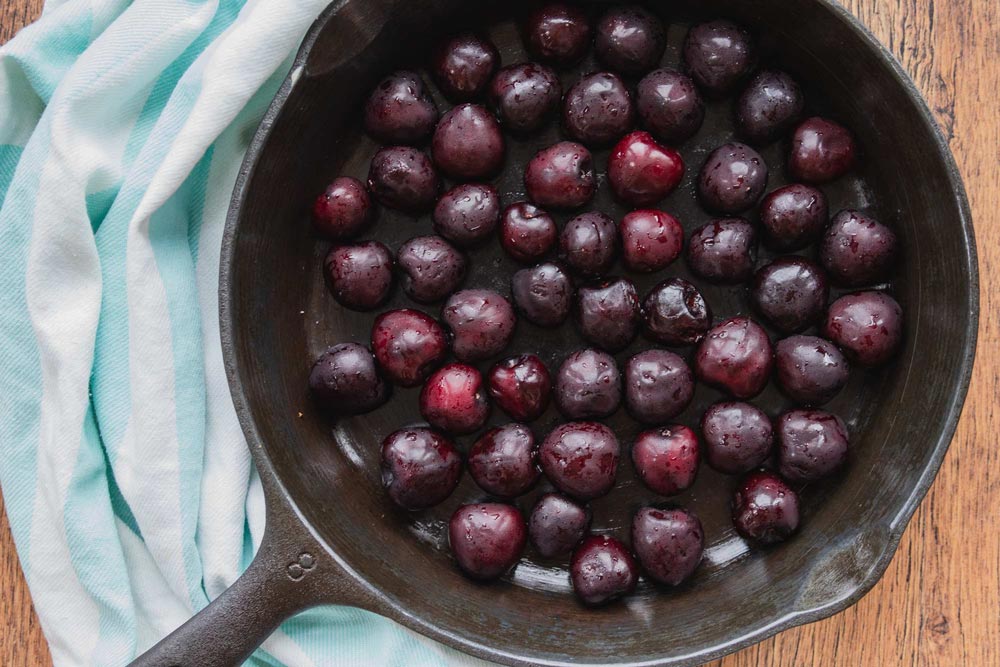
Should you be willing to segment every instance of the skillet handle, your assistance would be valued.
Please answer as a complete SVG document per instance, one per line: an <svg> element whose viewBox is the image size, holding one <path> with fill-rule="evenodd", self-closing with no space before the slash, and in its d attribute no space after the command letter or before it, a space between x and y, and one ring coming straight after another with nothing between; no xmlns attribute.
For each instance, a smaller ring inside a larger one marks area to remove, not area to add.
<svg viewBox="0 0 1000 667"><path fill-rule="evenodd" d="M234 584L192 618L131 663L131 667L236 667L245 661L281 623L300 611L337 598L337 584L331 589L330 575L347 585L346 575L318 546L305 529L271 528L280 522L268 516L264 537L258 553L248 568Z"/></svg>

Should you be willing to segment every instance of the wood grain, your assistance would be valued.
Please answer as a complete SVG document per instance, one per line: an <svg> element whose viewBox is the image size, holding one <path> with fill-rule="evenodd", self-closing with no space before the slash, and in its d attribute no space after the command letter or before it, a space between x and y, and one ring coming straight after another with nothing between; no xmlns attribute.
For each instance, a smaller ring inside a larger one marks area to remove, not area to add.
<svg viewBox="0 0 1000 667"><path fill-rule="evenodd" d="M843 0L844 6L857 15L900 60L926 96L955 153L971 199L976 227L982 276L982 311L979 354L972 388L956 438L933 487L906 531L898 552L881 582L856 606L830 619L789 631L725 659L711 663L711 667L757 667L831 665L983 666L995 664L1000 653L1000 545L994 519L1000 500L1000 456L995 437L1000 430L1000 353L1000 319L996 318L1000 297L1000 122L995 101L1000 85L1000 4L994 0ZM50 659L19 566L0 502L0 665L50 665ZM42 0L0 0L0 43L40 12Z"/></svg>

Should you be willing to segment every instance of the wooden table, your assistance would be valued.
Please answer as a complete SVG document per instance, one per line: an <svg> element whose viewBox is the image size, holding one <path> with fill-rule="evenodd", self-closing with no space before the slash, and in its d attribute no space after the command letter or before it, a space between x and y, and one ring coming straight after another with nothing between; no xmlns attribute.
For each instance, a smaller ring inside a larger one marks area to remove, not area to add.
<svg viewBox="0 0 1000 667"><path fill-rule="evenodd" d="M985 666L998 664L1000 653L1000 549L996 518L1000 500L1000 411L998 407L1000 356L994 348L1000 343L1000 174L1000 113L996 102L1000 88L1000 2L990 0L842 0L898 57L926 96L954 151L970 195L976 227L982 276L982 310L978 361L971 391L956 438L932 489L913 519L885 576L870 594L849 610L821 622L792 630L715 663L711 667L755 667L855 665ZM0 500L0 666L48 665L51 661L20 570ZM0 0L0 44L40 13L42 0Z"/></svg>

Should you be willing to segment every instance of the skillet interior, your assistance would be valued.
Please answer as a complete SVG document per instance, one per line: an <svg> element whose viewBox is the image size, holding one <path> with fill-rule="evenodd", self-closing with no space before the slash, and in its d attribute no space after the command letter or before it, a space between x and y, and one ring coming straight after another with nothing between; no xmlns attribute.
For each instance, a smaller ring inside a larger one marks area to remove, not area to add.
<svg viewBox="0 0 1000 667"><path fill-rule="evenodd" d="M975 266L960 186L928 116L888 60L838 11L817 0L769 0L752 3L715 0L678 14L677 3L653 4L670 24L665 66L675 66L686 23L704 15L735 17L757 30L767 62L789 69L804 85L814 110L835 116L854 129L864 150L863 166L855 176L826 188L832 208L867 208L898 231L905 253L893 290L906 312L908 339L898 363L882 372L858 373L830 408L848 421L854 441L850 469L837 479L803 489L803 528L797 538L779 548L749 553L730 528L727 504L735 481L703 466L694 489L674 500L698 513L706 527L707 560L689 585L666 593L644 583L627 602L596 611L580 608L569 592L564 564L543 560L531 552L508 580L486 587L460 576L447 555L444 522L457 505L484 497L467 475L451 499L430 511L407 515L392 508L378 485L378 445L386 433L419 420L415 390L397 390L394 400L374 413L335 424L316 414L305 390L311 360L328 345L347 340L367 341L372 316L338 308L324 287L321 268L326 249L310 232L308 212L312 199L333 176L346 173L363 179L374 147L359 129L359 111L367 90L392 69L418 66L434 37L466 26L487 27L508 64L526 59L510 17L517 8L510 3L473 10L454 0L416 3L349 2L328 15L308 54L296 65L286 100L269 114L245 188L230 249L227 297L230 365L253 427L283 486L319 535L356 574L385 595L383 612L476 652L533 664L568 662L657 662L730 648L794 622L819 618L856 599L876 581L947 448L967 382L975 325ZM663 204L690 231L710 219L691 198L693 178L709 150L729 139L731 101L710 106L705 128L681 148L689 170L680 189ZM623 459L614 493L594 503L595 528L627 539L627 522L635 508L659 500L634 480L630 464ZM553 334L522 322L509 352L536 351L552 366L582 344L569 325ZM559 136L555 125L534 138L508 142L508 167L495 182L505 205L524 196L518 164ZM472 252L468 286L489 286L504 292L515 266L494 243ZM383 209L370 235L394 248L407 238L430 231L429 216L416 220ZM748 310L746 295L709 287L704 291L718 319ZM782 144L763 151L771 169L770 190L785 182ZM691 424L719 394L700 385L694 402L678 421ZM682 261L651 278L632 275L642 293L668 275L689 277ZM787 405L773 386L754 402L774 417ZM621 412L608 420L626 446L638 429ZM603 186L594 206L619 218L623 211ZM558 419L552 409L534 425L540 438ZM564 83L595 66L590 61L563 77ZM414 306L399 292L388 307ZM608 151L596 151L596 163L602 172ZM647 343L640 341L618 356L620 361ZM517 502L527 512L536 493Z"/></svg>

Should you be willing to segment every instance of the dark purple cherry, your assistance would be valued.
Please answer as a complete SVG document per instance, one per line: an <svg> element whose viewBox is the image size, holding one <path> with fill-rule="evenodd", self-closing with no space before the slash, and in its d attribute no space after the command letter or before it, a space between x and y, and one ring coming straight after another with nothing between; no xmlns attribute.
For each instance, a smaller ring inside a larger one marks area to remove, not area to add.
<svg viewBox="0 0 1000 667"><path fill-rule="evenodd" d="M578 329L585 340L607 351L616 352L627 346L635 337L641 322L641 314L639 298L633 283L627 279L617 278L581 287L577 291L577 297L574 315Z"/></svg>
<svg viewBox="0 0 1000 667"><path fill-rule="evenodd" d="M608 180L615 194L619 199L633 207L651 207L676 189L683 177L685 169L684 161L678 152L657 142L650 133L643 131L634 131L622 138L614 147L608 161Z"/></svg>
<svg viewBox="0 0 1000 667"><path fill-rule="evenodd" d="M629 212L625 215L619 226L622 244L624 264L631 270L642 272L653 272L661 270L673 262L680 255L683 245L683 228L677 219L664 211L648 209Z"/></svg>
<svg viewBox="0 0 1000 667"><path fill-rule="evenodd" d="M444 41L432 54L431 71L437 84L446 97L455 102L461 102L473 99L485 90L500 62L500 55L496 47L487 37L471 33L463 33Z"/></svg>
<svg viewBox="0 0 1000 667"><path fill-rule="evenodd" d="M720 98L734 91L739 84L753 69L756 59L755 48L752 38L745 29L729 21L719 20L697 25L689 30L683 46L683 58L686 69L697 84L711 97Z"/></svg>
<svg viewBox="0 0 1000 667"><path fill-rule="evenodd" d="M479 438L469 452L468 459L469 472L478 485L489 494L502 498L514 498L528 491L536 482L540 473L537 463L537 450L533 433L526 425L514 423L510 423L500 427L491 429Z"/></svg>
<svg viewBox="0 0 1000 667"><path fill-rule="evenodd" d="M547 368L538 356L530 354L506 358L494 365L489 374L489 385L490 395L499 407L515 420L525 422L533 421L543 414L550 402L552 386L551 377Z"/></svg>
<svg viewBox="0 0 1000 667"><path fill-rule="evenodd" d="M531 200L543 208L570 209L581 207L592 199L597 188L591 153L583 145L572 142L561 142L538 152L529 163L525 171L524 180L527 193Z"/></svg>
<svg viewBox="0 0 1000 667"><path fill-rule="evenodd" d="M835 215L820 244L820 261L836 283L853 287L874 283L886 278L892 267L897 253L897 238L893 231L873 218L852 210L845 210Z"/></svg>
<svg viewBox="0 0 1000 667"><path fill-rule="evenodd" d="M500 239L503 249L516 261L527 263L536 261L548 254L557 241L558 231L555 221L547 212L527 202L518 202L508 207L504 212L501 220Z"/></svg>
<svg viewBox="0 0 1000 667"><path fill-rule="evenodd" d="M632 460L637 473L646 486L660 495L669 496L678 494L692 486L696 478L700 461L699 443L694 431L685 426L675 424L657 429L644 431L639 434L632 448Z"/></svg>
<svg viewBox="0 0 1000 667"><path fill-rule="evenodd" d="M462 470L461 457L451 441L443 435L429 428L405 428L392 433L383 441L381 449L381 468L382 482L391 500L397 505L408 510L420 510L436 505L448 497L457 486Z"/></svg>
<svg viewBox="0 0 1000 667"><path fill-rule="evenodd" d="M581 214L567 222L560 235L560 252L569 266L582 274L590 276L598 276L607 272L614 262L618 247L618 237L615 223L609 216L601 212L594 211Z"/></svg>
<svg viewBox="0 0 1000 667"><path fill-rule="evenodd" d="M622 391L620 374L614 358L603 352L589 348L574 352L565 359L557 373L555 383L555 396L556 404L562 414L570 419L590 419L607 417L617 410L620 404Z"/></svg>
<svg viewBox="0 0 1000 667"><path fill-rule="evenodd" d="M622 80L614 74L607 72L597 72L582 76L565 94L562 118L564 127L569 136L584 144L592 146L607 146L629 131L633 122L633 107L630 95Z"/></svg>
<svg viewBox="0 0 1000 667"><path fill-rule="evenodd" d="M570 565L570 577L572 586L578 598L587 606L597 606L605 604L629 594L635 589L638 579L638 568L628 548L620 541L612 537L591 535L585 539L573 554Z"/></svg>
<svg viewBox="0 0 1000 667"><path fill-rule="evenodd" d="M423 385L419 399L421 414L430 425L443 431L457 435L469 434L481 428L485 423L490 411L489 403L484 390L482 376L476 368L465 364L452 363L444 366L432 374Z"/></svg>
<svg viewBox="0 0 1000 667"><path fill-rule="evenodd" d="M798 332L820 320L826 307L829 290L826 277L821 267L809 260L798 256L789 256L776 259L756 272L751 289L751 301L759 313L776 328L787 333Z"/></svg>
<svg viewBox="0 0 1000 667"><path fill-rule="evenodd" d="M466 275L467 263L465 256L460 251L439 236L423 236L410 239L400 246L397 252L396 262L401 274L400 283L405 293L412 299L420 303L432 303L442 300L458 288Z"/></svg>
<svg viewBox="0 0 1000 667"><path fill-rule="evenodd" d="M667 345L678 346L696 344L704 338L711 326L712 320L711 310L700 291L691 283L680 278L670 278L656 285L645 298L642 307L644 318L644 332L647 337L656 342Z"/></svg>
<svg viewBox="0 0 1000 667"><path fill-rule="evenodd" d="M613 70L626 75L639 75L650 70L658 64L664 52L666 44L666 35L662 21L641 6L623 6L613 8L607 11L598 22L596 28L595 49L597 57L604 65Z"/></svg>
<svg viewBox="0 0 1000 667"><path fill-rule="evenodd" d="M630 414L638 421L648 424L663 424L682 412L689 405L694 393L694 379L690 369L680 356L666 350L648 349L633 356L626 362L624 379L626 406Z"/></svg>
<svg viewBox="0 0 1000 667"><path fill-rule="evenodd" d="M760 219L765 239L770 246L778 250L793 251L801 249L820 238L827 224L829 214L827 200L823 192L817 188L801 184L793 184L778 189L766 196L760 206Z"/></svg>
<svg viewBox="0 0 1000 667"><path fill-rule="evenodd" d="M699 175L698 188L699 197L704 206L712 212L726 214L737 214L752 208L765 192L768 179L768 167L762 156L755 150L745 144L737 143L730 143L719 147L709 155Z"/></svg>
<svg viewBox="0 0 1000 667"><path fill-rule="evenodd" d="M576 63L583 57L589 47L591 39L591 28L586 15L579 7L559 2L555 2L540 6L531 13L523 25L523 31L525 46L532 55L541 60L561 67L565 67Z"/></svg>
<svg viewBox="0 0 1000 667"><path fill-rule="evenodd" d="M691 577L701 561L704 548L704 532L700 520L692 513L682 509L659 509L651 507L643 507L635 515L631 524L632 545L640 564L647 575L659 583L676 586Z"/></svg>
<svg viewBox="0 0 1000 667"><path fill-rule="evenodd" d="M857 160L857 148L853 135L844 127L832 121L818 117L812 117L802 122L795 130L788 162L789 172L795 180L813 184L821 184L837 179L853 169Z"/></svg>
<svg viewBox="0 0 1000 667"><path fill-rule="evenodd" d="M383 79L369 97L364 110L364 126L367 133L382 144L416 144L429 137L438 120L439 112L419 75L412 71L400 70Z"/></svg>
<svg viewBox="0 0 1000 667"><path fill-rule="evenodd" d="M558 426L544 439L540 452L541 466L549 480L563 492L580 500L589 500L607 494L614 485L620 451L619 443L613 432L605 425L595 422L569 422Z"/></svg>
<svg viewBox="0 0 1000 667"><path fill-rule="evenodd" d="M427 155L416 149L404 146L391 146L378 151L372 159L368 177L368 188L378 202L389 208L401 210L413 214L423 213L432 207L440 189L440 179Z"/></svg>
<svg viewBox="0 0 1000 667"><path fill-rule="evenodd" d="M800 404L810 406L822 405L833 399L847 383L850 369L847 360L836 346L824 339L813 336L793 336L778 342L775 348L775 365L778 384L789 397Z"/></svg>
<svg viewBox="0 0 1000 667"><path fill-rule="evenodd" d="M313 228L322 235L333 240L345 239L358 235L370 225L373 210L369 196L363 184L357 179L343 176L334 179L322 194L315 200L313 208Z"/></svg>
<svg viewBox="0 0 1000 667"><path fill-rule="evenodd" d="M461 247L469 247L483 242L493 234L500 217L500 204L498 194L492 186L483 184L461 184L445 193L438 201L433 212L434 229L441 236Z"/></svg>
<svg viewBox="0 0 1000 667"><path fill-rule="evenodd" d="M900 306L893 298L882 292L867 291L846 295L834 302L829 308L824 326L824 336L836 344L850 360L862 366L871 367L883 365L894 355L900 344L903 336L903 315Z"/></svg>
<svg viewBox="0 0 1000 667"><path fill-rule="evenodd" d="M645 76L638 84L636 106L639 116L647 130L659 140L671 144L680 143L697 133L704 121L705 109L702 99L693 81L682 73L667 69L658 69Z"/></svg>
<svg viewBox="0 0 1000 667"><path fill-rule="evenodd" d="M399 386L412 387L421 383L444 359L448 351L448 341L444 331L438 322L423 312L407 309L387 311L376 318L372 330L371 347L377 362L388 379Z"/></svg>
<svg viewBox="0 0 1000 667"><path fill-rule="evenodd" d="M529 537L539 554L547 559L570 553L584 537L590 525L591 517L589 511L583 506L562 495L555 493L547 493L540 498L531 513L528 524Z"/></svg>
<svg viewBox="0 0 1000 667"><path fill-rule="evenodd" d="M774 441L773 426L768 416L755 406L742 402L724 402L711 405L700 420L707 462L718 471L729 474L747 473L763 463L771 453Z"/></svg>
<svg viewBox="0 0 1000 667"><path fill-rule="evenodd" d="M792 410L782 415L777 422L779 470L782 476L792 482L811 482L830 476L842 468L847 462L849 439L845 423L837 416L821 410Z"/></svg>
<svg viewBox="0 0 1000 667"><path fill-rule="evenodd" d="M562 93L561 84L557 75L550 67L533 63L522 63L502 68L493 78L489 91L490 103L505 128L515 133L528 133L539 129L553 116L558 108Z"/></svg>
<svg viewBox="0 0 1000 667"><path fill-rule="evenodd" d="M449 521L449 544L456 561L465 574L474 579L485 581L497 579L516 565L526 545L527 533L525 522L521 513L515 506L499 503L482 503L460 506Z"/></svg>
<svg viewBox="0 0 1000 667"><path fill-rule="evenodd" d="M494 176L500 169L504 160L505 146L503 136L496 118L484 107L472 104L464 104L453 108L441 118L433 135L432 152L434 162L447 176L460 181L482 180Z"/></svg>
<svg viewBox="0 0 1000 667"><path fill-rule="evenodd" d="M393 276L392 272L393 262L391 251L383 244L377 241L366 241L358 244L334 246L328 254L324 263L330 289L334 297L341 305L354 310L365 311L374 309L384 303L388 297L391 289Z"/></svg>
<svg viewBox="0 0 1000 667"><path fill-rule="evenodd" d="M732 506L732 516L734 525L738 533L745 538L761 545L767 545L784 541L798 528L800 515L798 495L778 475L765 471L757 471L749 474L742 482L735 493Z"/></svg>
<svg viewBox="0 0 1000 667"><path fill-rule="evenodd" d="M695 356L695 373L701 381L725 391L738 398L745 399L755 396L761 392L767 383L773 366L773 354L771 344L766 332L760 325L746 317L734 317L714 327L700 345Z"/></svg>
<svg viewBox="0 0 1000 667"><path fill-rule="evenodd" d="M804 108L804 97L796 81L787 73L777 70L764 70L754 76L739 98L737 105L737 126L743 136L752 143L759 144L769 143L787 132L801 116Z"/></svg>
<svg viewBox="0 0 1000 667"><path fill-rule="evenodd" d="M574 291L572 282L566 272L556 264L546 263L530 268L522 269L516 272L512 278L512 294L515 305L523 317L535 325L549 328L559 326L568 318L573 301Z"/></svg>
<svg viewBox="0 0 1000 667"><path fill-rule="evenodd" d="M349 415L366 413L382 405L388 399L389 391L378 370L373 356L367 348L356 343L342 343L329 348L318 357L311 370L309 377L309 386L313 396L324 410L332 414Z"/></svg>
<svg viewBox="0 0 1000 667"><path fill-rule="evenodd" d="M513 336L516 324L516 317L509 301L495 291L478 289L469 289L456 292L446 302L443 309L442 318L454 336L452 346L455 357L462 361L474 362L493 357L504 350Z"/></svg>
<svg viewBox="0 0 1000 667"><path fill-rule="evenodd" d="M688 247L687 257L690 268L698 275L713 282L730 284L745 281L753 274L754 264L756 233L752 225L742 218L728 218L713 221L695 230L691 236Z"/></svg>

